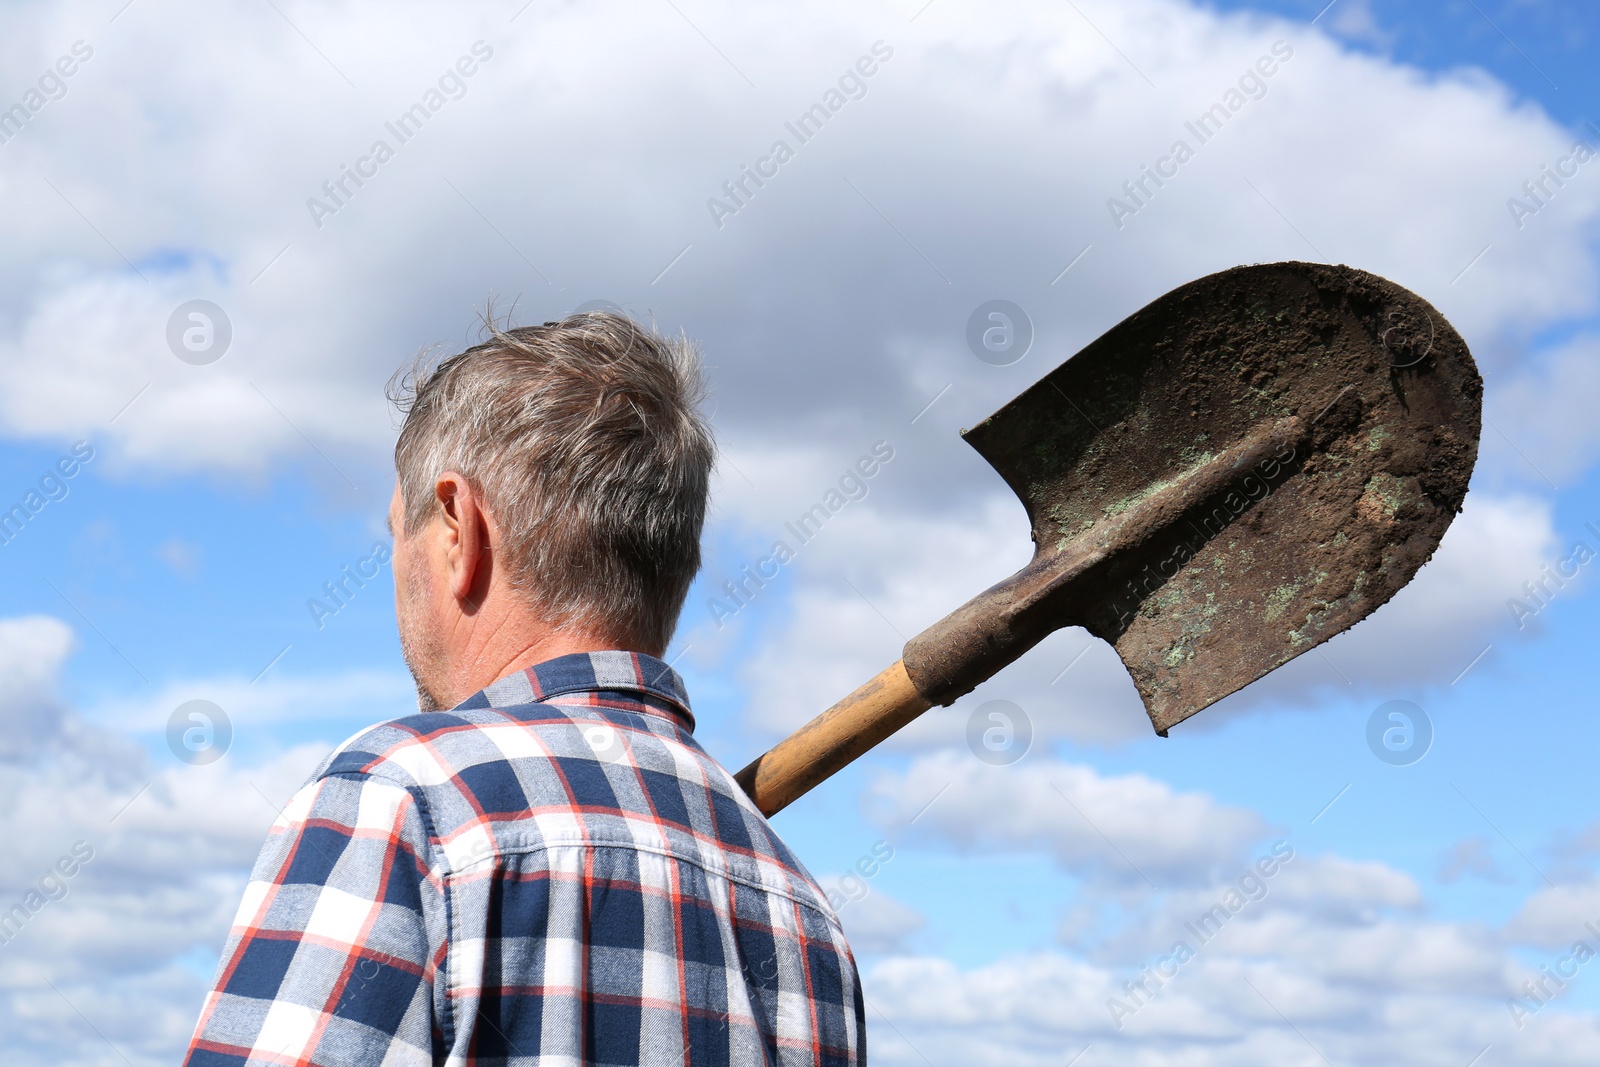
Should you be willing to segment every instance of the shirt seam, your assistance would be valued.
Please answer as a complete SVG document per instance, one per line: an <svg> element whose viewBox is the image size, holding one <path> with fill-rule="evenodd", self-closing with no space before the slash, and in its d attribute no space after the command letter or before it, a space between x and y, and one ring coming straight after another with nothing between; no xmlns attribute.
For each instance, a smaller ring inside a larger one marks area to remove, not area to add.
<svg viewBox="0 0 1600 1067"><path fill-rule="evenodd" d="M444 958L440 966L442 985L446 992L441 1023L441 1045L446 1050L454 1050L456 1029L455 1006L449 992L451 985L451 965L453 954L449 949L454 940L454 915L452 886L447 879L441 879L440 893L442 900L445 945ZM430 853L438 850L435 842L438 837L433 817L427 804L425 788L419 785L407 787L407 791L414 797L420 819L426 836L426 846ZM430 875L435 868L430 861L429 867ZM389 780L376 776L380 780Z"/></svg>
<svg viewBox="0 0 1600 1067"><path fill-rule="evenodd" d="M655 855L681 862L694 867L709 875L715 876L756 891L776 895L817 914L833 927L841 929L836 917L831 915L814 901L808 901L790 891L725 870L719 871L696 859L671 850L632 843L572 839L542 842L538 844L506 849L498 848L491 854L467 867L446 869L441 872L441 878L447 880L467 875L477 866L503 856L531 855L556 848L571 847L591 849L611 849Z"/></svg>
<svg viewBox="0 0 1600 1067"><path fill-rule="evenodd" d="M435 843L438 837L433 817L426 801L426 787L413 780L409 783L390 776L372 771L341 770L319 774L316 780L321 781L333 778L352 780L362 783L371 781L403 790L411 799L417 811L424 835L423 846L430 876L440 869L433 861L433 853L443 853ZM441 1035L445 1049L453 1049L455 1029L454 1007L448 994L450 987L450 963L452 955L448 948L453 942L453 896L448 878L440 878L446 950L441 975L447 995L444 999L444 1016L441 1022Z"/></svg>

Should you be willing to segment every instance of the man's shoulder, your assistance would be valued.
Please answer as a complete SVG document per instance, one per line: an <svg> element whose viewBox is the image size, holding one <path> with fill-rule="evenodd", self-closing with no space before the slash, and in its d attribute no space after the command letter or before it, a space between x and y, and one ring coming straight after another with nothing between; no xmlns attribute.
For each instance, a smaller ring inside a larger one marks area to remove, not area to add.
<svg viewBox="0 0 1600 1067"><path fill-rule="evenodd" d="M571 735L602 728L604 724L584 721L596 716L573 715L572 709L547 703L532 702L508 708L478 707L416 712L368 726L336 747L312 775L312 781L336 776L374 779L410 789L428 790L444 786L461 787L460 773L488 763L553 759L590 754L592 747L580 753L569 752Z"/></svg>
<svg viewBox="0 0 1600 1067"><path fill-rule="evenodd" d="M447 757L468 755L477 745L480 731L505 717L495 709L415 712L368 726L338 745L311 776L312 781L335 776L370 777L409 787L429 784L438 776L429 771Z"/></svg>
<svg viewBox="0 0 1600 1067"><path fill-rule="evenodd" d="M341 744L313 776L373 779L410 790L426 812L430 835L441 845L490 827L496 852L576 845L666 852L747 880L786 883L785 871L809 884L810 877L725 769L701 749L690 734L662 716L589 705L530 703L504 708L463 708L412 714L370 727Z"/></svg>

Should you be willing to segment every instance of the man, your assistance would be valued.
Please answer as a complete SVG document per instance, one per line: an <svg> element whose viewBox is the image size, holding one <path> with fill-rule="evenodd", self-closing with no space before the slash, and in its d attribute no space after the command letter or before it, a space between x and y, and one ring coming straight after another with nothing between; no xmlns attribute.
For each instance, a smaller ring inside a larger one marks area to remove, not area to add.
<svg viewBox="0 0 1600 1067"><path fill-rule="evenodd" d="M397 486L389 514L401 649L418 686L420 713L373 727L339 747L284 809L258 858L190 1048L188 1064L380 1065L441 1064L863 1064L863 1005L853 958L824 895L727 772L698 746L682 682L661 657L695 572L714 446L699 413L699 366L687 342L665 340L617 315L592 313L504 332L415 376L396 452Z"/></svg>

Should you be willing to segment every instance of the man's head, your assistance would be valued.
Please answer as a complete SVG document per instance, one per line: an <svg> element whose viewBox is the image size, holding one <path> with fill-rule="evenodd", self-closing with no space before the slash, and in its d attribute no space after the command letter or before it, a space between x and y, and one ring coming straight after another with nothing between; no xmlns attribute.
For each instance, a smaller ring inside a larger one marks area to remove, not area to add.
<svg viewBox="0 0 1600 1067"><path fill-rule="evenodd" d="M506 673L552 655L594 648L618 648L658 654L665 649L700 559L699 544L714 453L710 430L697 410L703 392L697 357L686 340L667 340L619 315L593 311L541 326L495 331L489 340L408 377L395 398L407 415L396 448L397 487L389 518L395 538L394 576L402 649L425 707L449 707Z"/></svg>

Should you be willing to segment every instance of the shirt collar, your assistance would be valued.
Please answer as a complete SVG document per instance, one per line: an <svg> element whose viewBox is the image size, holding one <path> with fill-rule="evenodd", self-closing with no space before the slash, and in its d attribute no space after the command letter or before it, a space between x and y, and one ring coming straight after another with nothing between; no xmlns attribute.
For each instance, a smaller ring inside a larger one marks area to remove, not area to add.
<svg viewBox="0 0 1600 1067"><path fill-rule="evenodd" d="M495 682L457 706L464 708L509 707L574 693L604 691L634 693L649 709L682 718L692 732L694 720L683 681L669 664L653 656L637 652L608 650L564 655L518 671Z"/></svg>

